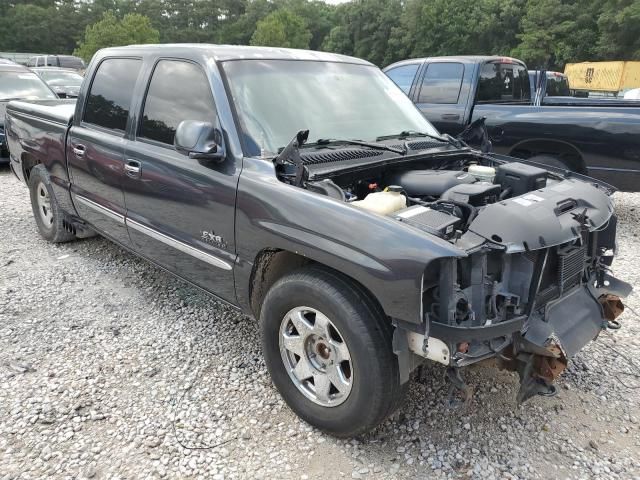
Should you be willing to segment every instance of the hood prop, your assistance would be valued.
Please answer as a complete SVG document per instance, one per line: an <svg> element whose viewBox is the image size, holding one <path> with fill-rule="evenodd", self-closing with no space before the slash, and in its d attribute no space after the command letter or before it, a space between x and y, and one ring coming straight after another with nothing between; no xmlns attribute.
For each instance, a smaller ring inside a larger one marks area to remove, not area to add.
<svg viewBox="0 0 640 480"><path fill-rule="evenodd" d="M299 130L295 136L279 153L274 160L275 166L284 166L287 164L291 164L295 167L293 176L294 176L293 186L301 187L306 175L306 170L300 156L299 148L308 140L309 134L309 130Z"/></svg>

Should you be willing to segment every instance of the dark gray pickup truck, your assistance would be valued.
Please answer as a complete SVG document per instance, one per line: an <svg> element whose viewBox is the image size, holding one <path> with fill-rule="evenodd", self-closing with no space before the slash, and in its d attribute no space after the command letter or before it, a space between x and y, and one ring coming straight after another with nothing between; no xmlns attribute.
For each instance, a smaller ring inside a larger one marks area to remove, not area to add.
<svg viewBox="0 0 640 480"><path fill-rule="evenodd" d="M523 158L589 175L607 182L624 191L640 191L640 101L590 99L566 96L534 95L526 65L517 59L491 56L452 56L410 59L390 65L384 70L407 94L431 123L441 132L456 135L477 119L486 117L486 125L495 151L502 154Z"/></svg>
<svg viewBox="0 0 640 480"><path fill-rule="evenodd" d="M485 359L498 358L504 368L519 372L521 383L518 400L555 393L552 383L573 355L614 322L631 287L607 273L615 252L616 222L608 184L573 173L473 150L458 140L439 134L399 88L376 67L359 59L325 53L282 49L200 45L161 45L103 49L94 56L75 105L61 102L11 102L7 107L6 129L13 170L29 187L35 221L42 236L54 243L98 233L260 320L265 359L274 383L292 409L308 422L337 436L352 436L373 428L400 405L412 371L427 359L444 365L451 403L473 400L459 369Z"/></svg>

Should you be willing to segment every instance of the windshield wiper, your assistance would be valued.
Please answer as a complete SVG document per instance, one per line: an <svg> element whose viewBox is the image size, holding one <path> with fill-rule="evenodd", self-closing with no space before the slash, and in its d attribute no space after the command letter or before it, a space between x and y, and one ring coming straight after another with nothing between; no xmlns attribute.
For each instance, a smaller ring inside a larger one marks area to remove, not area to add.
<svg viewBox="0 0 640 480"><path fill-rule="evenodd" d="M359 140L343 139L319 139L314 143L306 145L315 145L319 146L326 145L342 144L349 145L355 145L362 146L377 150L381 150L388 151L402 155L406 155L406 149L401 149L395 148L390 146L367 142Z"/></svg>
<svg viewBox="0 0 640 480"><path fill-rule="evenodd" d="M402 139L412 137L425 137L447 143L457 148L462 148L463 144L458 140L454 138L447 134L441 136L412 130L405 130L397 134L380 136L375 139L378 141L394 138Z"/></svg>

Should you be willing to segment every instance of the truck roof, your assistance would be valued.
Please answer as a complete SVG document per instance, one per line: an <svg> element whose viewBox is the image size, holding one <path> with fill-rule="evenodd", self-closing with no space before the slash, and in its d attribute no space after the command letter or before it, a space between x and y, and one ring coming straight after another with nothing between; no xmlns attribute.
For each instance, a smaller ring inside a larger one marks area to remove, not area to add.
<svg viewBox="0 0 640 480"><path fill-rule="evenodd" d="M249 46L202 44L150 44L108 48L98 51L101 56L120 52L145 54L161 51L163 55L179 55L196 50L202 51L217 61L223 61L249 59L295 60L305 60L350 63L366 65L372 65L371 63L361 59L344 55L325 52L285 48Z"/></svg>
<svg viewBox="0 0 640 480"><path fill-rule="evenodd" d="M409 64L418 62L422 62L426 60L451 61L468 64L475 64L493 61L501 61L509 63L514 63L523 64L522 61L512 57L502 56L476 55L458 55L456 56L446 56L424 57L418 57L404 60L391 64L384 68L384 70L404 64Z"/></svg>
<svg viewBox="0 0 640 480"><path fill-rule="evenodd" d="M14 63L1 63L0 61L0 72L27 72L31 71L27 68L21 65Z"/></svg>

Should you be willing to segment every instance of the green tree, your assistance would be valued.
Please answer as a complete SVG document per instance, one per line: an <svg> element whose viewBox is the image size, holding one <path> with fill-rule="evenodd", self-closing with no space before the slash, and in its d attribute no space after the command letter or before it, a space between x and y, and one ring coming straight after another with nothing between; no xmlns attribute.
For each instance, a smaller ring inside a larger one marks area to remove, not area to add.
<svg viewBox="0 0 640 480"><path fill-rule="evenodd" d="M601 33L598 44L598 53L606 59L617 60L640 60L640 0L609 0L603 4L602 12L598 20L598 26Z"/></svg>
<svg viewBox="0 0 640 480"><path fill-rule="evenodd" d="M476 54L482 55L495 54L507 54L517 44L520 16L526 0L460 0L453 2L446 0L408 0L402 12L400 26L394 29L389 42L395 60L411 57L447 55Z"/></svg>
<svg viewBox="0 0 640 480"><path fill-rule="evenodd" d="M401 0L360 0L340 5L334 16L338 24L332 28L322 47L324 50L352 55L366 59L381 66L395 60L395 51L389 49L389 39L393 30L399 26L403 4Z"/></svg>
<svg viewBox="0 0 640 480"><path fill-rule="evenodd" d="M73 53L89 61L95 52L101 48L133 44L158 43L160 38L158 30L154 29L151 25L149 18L135 13L127 14L120 20L117 19L113 12L109 11L103 14L102 20L86 28L84 38Z"/></svg>
<svg viewBox="0 0 640 480"><path fill-rule="evenodd" d="M565 63L573 61L593 60L597 55L598 30L597 21L600 5L600 0L528 0L526 11L521 21L521 32L517 36L520 41L519 45L512 50L512 55L522 59L531 67L563 68Z"/></svg>
<svg viewBox="0 0 640 480"><path fill-rule="evenodd" d="M273 12L257 23L256 29L251 38L251 45L272 46L276 47L297 48L308 49L312 35L308 28L306 23L303 18L295 14L289 10L283 8Z"/></svg>

